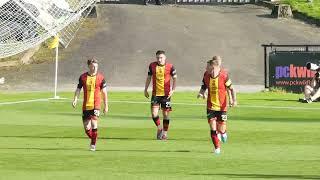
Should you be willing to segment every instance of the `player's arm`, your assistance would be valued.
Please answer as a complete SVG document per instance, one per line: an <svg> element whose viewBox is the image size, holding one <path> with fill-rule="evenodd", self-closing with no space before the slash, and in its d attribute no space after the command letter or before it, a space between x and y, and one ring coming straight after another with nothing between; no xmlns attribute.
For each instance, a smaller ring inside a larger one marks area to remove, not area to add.
<svg viewBox="0 0 320 180"><path fill-rule="evenodd" d="M174 92L176 88L177 76L176 74L173 78L173 82L171 91Z"/></svg>
<svg viewBox="0 0 320 180"><path fill-rule="evenodd" d="M107 81L103 80L101 85L101 89L103 101L104 109L103 108L103 113L107 113L109 109L108 106L108 102L107 87L106 82Z"/></svg>
<svg viewBox="0 0 320 180"><path fill-rule="evenodd" d="M231 85L227 87L228 89L227 88L229 99L229 104L232 108L233 107L237 106L237 101L236 92L233 86Z"/></svg>
<svg viewBox="0 0 320 180"><path fill-rule="evenodd" d="M151 65L149 67L148 73L145 84L144 94L146 98L149 98L148 88L150 84L152 76L152 72Z"/></svg>
<svg viewBox="0 0 320 180"><path fill-rule="evenodd" d="M311 81L310 87L311 86L313 88L315 88L317 84L316 78L314 77Z"/></svg>
<svg viewBox="0 0 320 180"><path fill-rule="evenodd" d="M170 91L168 97L169 98L172 96L176 88L177 77L176 70L173 66L170 73L173 81L171 90Z"/></svg>
<svg viewBox="0 0 320 180"><path fill-rule="evenodd" d="M80 94L82 86L83 86L81 78L79 78L79 82L75 91L73 100L72 105L74 108L75 108Z"/></svg>
<svg viewBox="0 0 320 180"><path fill-rule="evenodd" d="M205 99L206 97L205 96L205 92L207 88L207 86L206 86L204 78L203 78L201 87L197 96L197 98L201 98Z"/></svg>
<svg viewBox="0 0 320 180"><path fill-rule="evenodd" d="M225 86L227 87L227 91L229 98L229 106L233 107L237 106L237 103L236 92L232 84L231 78L230 80L228 75L226 79Z"/></svg>
<svg viewBox="0 0 320 180"><path fill-rule="evenodd" d="M72 105L75 109L77 102L77 101L79 97L81 89L77 88L75 91L73 100Z"/></svg>
<svg viewBox="0 0 320 180"><path fill-rule="evenodd" d="M229 106L231 106L233 103L232 94L231 96L231 91L228 87L227 89L228 97L229 102Z"/></svg>
<svg viewBox="0 0 320 180"><path fill-rule="evenodd" d="M146 98L149 98L148 88L150 84L151 80L151 76L148 75L146 79L145 85L144 94Z"/></svg>
<svg viewBox="0 0 320 180"><path fill-rule="evenodd" d="M108 106L108 101L107 88L106 87L102 89L102 93L103 99L104 108L103 112L106 113L107 113L109 109Z"/></svg>

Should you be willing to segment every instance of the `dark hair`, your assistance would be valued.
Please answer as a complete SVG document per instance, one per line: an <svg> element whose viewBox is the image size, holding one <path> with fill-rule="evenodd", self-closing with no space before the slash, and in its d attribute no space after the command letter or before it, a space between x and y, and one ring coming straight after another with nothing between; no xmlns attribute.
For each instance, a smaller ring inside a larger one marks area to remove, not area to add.
<svg viewBox="0 0 320 180"><path fill-rule="evenodd" d="M214 56L213 55L212 60L221 60L221 57L219 56Z"/></svg>
<svg viewBox="0 0 320 180"><path fill-rule="evenodd" d="M219 56L213 56L212 59L208 60L207 63L207 64L212 65L220 65L221 61L221 57Z"/></svg>
<svg viewBox="0 0 320 180"><path fill-rule="evenodd" d="M207 63L207 64L212 65L219 65L219 64L218 60L216 60L210 59L212 60L208 60Z"/></svg>
<svg viewBox="0 0 320 180"><path fill-rule="evenodd" d="M165 54L165 51L163 50L158 50L156 53L156 55Z"/></svg>
<svg viewBox="0 0 320 180"><path fill-rule="evenodd" d="M98 60L93 57L93 58L87 60L87 64L88 66L93 63L98 63Z"/></svg>

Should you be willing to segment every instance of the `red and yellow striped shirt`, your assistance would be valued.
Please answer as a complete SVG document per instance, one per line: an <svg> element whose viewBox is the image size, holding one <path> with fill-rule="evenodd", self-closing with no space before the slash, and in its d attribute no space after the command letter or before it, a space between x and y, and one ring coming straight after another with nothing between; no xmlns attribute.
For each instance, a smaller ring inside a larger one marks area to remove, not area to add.
<svg viewBox="0 0 320 180"><path fill-rule="evenodd" d="M80 76L79 81L77 88L80 89L83 87L84 93L83 107L81 108L84 110L90 110L97 109L99 110L101 106L101 90L106 87L106 83L104 77L101 73L97 73L95 76L91 76L87 73L85 73Z"/></svg>
<svg viewBox="0 0 320 180"><path fill-rule="evenodd" d="M228 73L223 69L221 69L217 77L213 78L210 73L206 72L204 74L201 89L205 90L208 89L207 105L207 109L217 111L227 111L227 88L231 86L232 83L228 76Z"/></svg>
<svg viewBox="0 0 320 180"><path fill-rule="evenodd" d="M171 77L175 77L176 75L176 71L173 65L169 63L164 63L166 64L162 66L160 65L156 62L152 62L149 66L149 68L148 75L153 77L152 78L153 87L152 94L154 96L168 96L170 91L171 86L170 83Z"/></svg>

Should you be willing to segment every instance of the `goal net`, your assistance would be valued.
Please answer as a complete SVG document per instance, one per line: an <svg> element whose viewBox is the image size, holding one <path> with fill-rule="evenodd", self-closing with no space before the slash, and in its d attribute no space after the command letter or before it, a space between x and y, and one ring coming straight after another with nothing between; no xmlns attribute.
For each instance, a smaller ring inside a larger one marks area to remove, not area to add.
<svg viewBox="0 0 320 180"><path fill-rule="evenodd" d="M66 48L75 35L81 24L93 8L96 2L95 0L0 0L0 58L6 57L20 53L41 43L52 36L59 35L60 43Z"/></svg>

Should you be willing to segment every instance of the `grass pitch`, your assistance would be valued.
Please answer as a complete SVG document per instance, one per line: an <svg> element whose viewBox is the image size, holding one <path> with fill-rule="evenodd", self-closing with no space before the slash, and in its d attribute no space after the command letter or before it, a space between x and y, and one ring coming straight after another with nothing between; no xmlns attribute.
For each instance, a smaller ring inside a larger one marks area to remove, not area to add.
<svg viewBox="0 0 320 180"><path fill-rule="evenodd" d="M161 141L155 140L156 129L150 117L149 101L143 97L143 93L111 92L109 96L110 112L99 119L99 136L96 153L89 151L89 142L83 131L81 116L81 101L76 110L71 107L72 93L62 93L58 95L69 99L55 100L46 100L52 94L46 93L0 94L0 180L22 179L27 180L59 179L78 180L99 179L103 180L108 179L202 179L320 179L320 103L302 104L297 102L298 95L268 93L238 94L239 107L230 109L228 116L228 142L222 145L222 152L219 156L212 153L213 146L211 142L205 112L205 100L195 99L196 93L189 92L176 93L172 100L173 104L168 141ZM32 99L43 99L38 101L13 103L7 103L28 100Z"/></svg>

